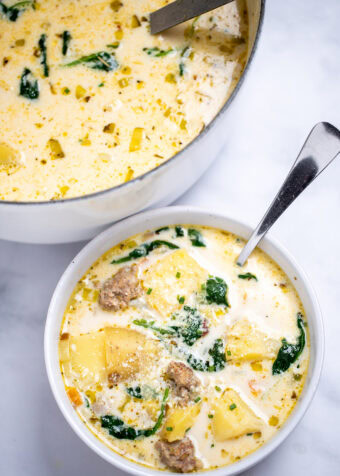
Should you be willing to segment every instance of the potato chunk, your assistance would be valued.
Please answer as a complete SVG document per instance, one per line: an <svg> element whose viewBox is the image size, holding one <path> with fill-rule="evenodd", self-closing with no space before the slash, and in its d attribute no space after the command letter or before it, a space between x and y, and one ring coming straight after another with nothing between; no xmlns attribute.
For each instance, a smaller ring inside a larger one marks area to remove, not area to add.
<svg viewBox="0 0 340 476"><path fill-rule="evenodd" d="M214 417L212 420L212 430L215 440L219 442L224 441L231 438L235 438L243 435L247 433L251 433L257 431L261 428L261 421L241 398L237 392L232 389L226 389L221 398L213 405L212 410Z"/></svg>
<svg viewBox="0 0 340 476"><path fill-rule="evenodd" d="M180 440L184 437L187 430L192 427L199 413L201 408L200 404L196 404L185 407L180 407L172 409L169 414L164 424L162 432L162 437L169 442Z"/></svg>
<svg viewBox="0 0 340 476"><path fill-rule="evenodd" d="M78 374L81 382L85 385L89 385L103 380L106 375L105 369L106 365L105 352L105 333L102 331L86 334L75 337L71 336L69 339L69 345L70 359L72 370Z"/></svg>
<svg viewBox="0 0 340 476"><path fill-rule="evenodd" d="M145 271L143 283L145 290L152 289L151 293L147 295L148 303L156 310L165 317L178 310L181 306L177 297L184 297L186 302L188 297L195 291L199 290L207 275L207 273L194 259L190 257L186 250L180 249L169 254L152 265Z"/></svg>
<svg viewBox="0 0 340 476"><path fill-rule="evenodd" d="M114 384L127 379L133 376L141 370L146 368L150 361L155 358L155 354L157 351L156 345L142 334L137 331L125 328L111 327L104 328L107 370L109 377L109 381Z"/></svg>
<svg viewBox="0 0 340 476"><path fill-rule="evenodd" d="M236 361L250 361L267 359L271 359L276 356L280 343L276 340L270 338L263 332L257 329L246 319L241 320L236 322L227 334L227 339L226 352L227 360Z"/></svg>

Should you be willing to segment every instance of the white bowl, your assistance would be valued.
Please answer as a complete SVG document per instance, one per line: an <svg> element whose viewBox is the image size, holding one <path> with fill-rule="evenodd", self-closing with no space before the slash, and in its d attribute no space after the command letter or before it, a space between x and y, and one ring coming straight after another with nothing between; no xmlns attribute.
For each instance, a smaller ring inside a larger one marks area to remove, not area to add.
<svg viewBox="0 0 340 476"><path fill-rule="evenodd" d="M237 220L195 208L182 206L184 207L171 207L149 211L126 219L114 225L85 246L68 267L61 278L54 293L49 307L45 331L45 359L49 381L58 406L73 429L87 445L108 462L132 474L145 476L156 475L174 475L172 472L152 470L132 462L118 455L107 447L87 429L73 408L66 394L60 370L58 351L58 344L60 329L65 308L75 285L93 263L104 253L118 243L138 233L168 225L183 224L204 225L232 232L245 238L250 235L251 228ZM317 387L321 371L324 351L324 332L321 312L314 291L301 268L283 247L270 238L265 238L259 247L271 256L282 268L294 284L301 299L307 316L310 336L310 360L307 378L303 391L291 415L275 436L253 453L232 465L205 472L207 476L226 476L235 475L251 467L267 456L283 441L299 422L310 404Z"/></svg>

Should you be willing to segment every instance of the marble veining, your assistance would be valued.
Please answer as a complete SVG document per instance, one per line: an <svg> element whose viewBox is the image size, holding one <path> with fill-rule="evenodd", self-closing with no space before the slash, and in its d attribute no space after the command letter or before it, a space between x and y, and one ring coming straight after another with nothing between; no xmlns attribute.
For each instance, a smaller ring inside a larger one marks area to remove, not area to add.
<svg viewBox="0 0 340 476"><path fill-rule="evenodd" d="M276 192L311 127L320 120L327 120L340 127L339 63L340 41L340 2L336 0L284 0L268 0L263 34L255 60L233 111L235 124L228 132L228 143L211 169L178 203L195 205L226 213L255 225ZM83 243L49 246L37 246L0 242L0 364L1 390L0 475L12 476L124 475L88 449L69 427L56 405L48 385L43 358L43 331L48 304L54 288L65 267L81 248ZM288 473L301 476L336 476L340 474L339 430L340 418L340 387L338 366L340 326L338 296L339 292L340 238L339 212L340 206L340 158L296 202L273 229L273 233L295 256L308 274L317 292L325 319L326 335L326 357L319 389L310 408L300 424L280 447L264 461L244 474L248 476L284 476Z"/></svg>

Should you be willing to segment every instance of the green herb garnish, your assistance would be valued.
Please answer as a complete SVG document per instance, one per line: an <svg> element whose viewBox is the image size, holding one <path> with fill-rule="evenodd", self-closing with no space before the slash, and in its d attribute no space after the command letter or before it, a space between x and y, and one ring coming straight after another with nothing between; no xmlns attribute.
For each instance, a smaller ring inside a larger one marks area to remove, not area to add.
<svg viewBox="0 0 340 476"><path fill-rule="evenodd" d="M62 40L62 55L65 56L66 56L68 51L70 40L71 42L72 37L69 31L65 30L62 34L61 36Z"/></svg>
<svg viewBox="0 0 340 476"><path fill-rule="evenodd" d="M230 307L227 297L228 286L225 281L221 278L217 277L210 277L207 281L205 286L206 298L207 302L210 304L214 303L220 305L225 305L226 307Z"/></svg>
<svg viewBox="0 0 340 476"><path fill-rule="evenodd" d="M20 85L19 94L24 97L31 100L36 99L39 97L39 86L38 81L34 76L32 72L27 68L25 68L22 74L20 81Z"/></svg>
<svg viewBox="0 0 340 476"><path fill-rule="evenodd" d="M155 57L162 57L166 56L172 52L175 50L171 48L167 50L161 50L160 48L156 47L146 48L146 47L142 49L145 52L150 56Z"/></svg>
<svg viewBox="0 0 340 476"><path fill-rule="evenodd" d="M170 328L162 328L155 326L154 325L155 321L148 321L144 319L135 319L137 320L133 320L133 323L138 326L143 327L147 329L151 329L153 331L162 335L169 335L173 336L176 335L176 331Z"/></svg>
<svg viewBox="0 0 340 476"><path fill-rule="evenodd" d="M165 406L169 393L169 388L166 388L163 397L160 410L159 415L155 424L152 428L148 429L136 429L126 424L119 418L113 415L106 415L101 417L101 426L106 429L111 436L119 439L123 439L134 440L140 437L149 437L153 435L158 431L162 424L164 418L165 412Z"/></svg>
<svg viewBox="0 0 340 476"><path fill-rule="evenodd" d="M166 427L166 431L170 432L173 431L173 427Z"/></svg>
<svg viewBox="0 0 340 476"><path fill-rule="evenodd" d="M34 8L35 0L24 0L26 1L21 1L14 4L10 6L5 5L3 2L0 2L0 13L1 13L9 20L13 22L17 20L21 13L25 11L27 6L32 6L32 8Z"/></svg>
<svg viewBox="0 0 340 476"><path fill-rule="evenodd" d="M38 44L41 54L41 64L43 67L43 72L45 77L48 77L49 75L49 67L47 63L47 52L46 41L47 37L46 34L42 34L39 39Z"/></svg>
<svg viewBox="0 0 340 476"><path fill-rule="evenodd" d="M178 280L181 276L181 273L179 272L176 273L176 277Z"/></svg>
<svg viewBox="0 0 340 476"><path fill-rule="evenodd" d="M300 331L297 344L292 344L288 343L286 339L283 339L281 348L280 348L276 359L273 364L272 369L272 374L275 375L280 374L286 371L298 358L301 354L305 346L306 341L306 337L302 313L297 313L297 325Z"/></svg>
<svg viewBox="0 0 340 476"><path fill-rule="evenodd" d="M148 288L147 292L145 293L148 295L150 295L152 291L152 288Z"/></svg>
<svg viewBox="0 0 340 476"><path fill-rule="evenodd" d="M208 418L211 419L215 416L212 414L208 414Z"/></svg>
<svg viewBox="0 0 340 476"><path fill-rule="evenodd" d="M248 272L244 274L240 274L239 273L238 278L246 280L250 281L248 280L255 279L253 280L258 281L258 278L253 274L249 272Z"/></svg>
<svg viewBox="0 0 340 476"><path fill-rule="evenodd" d="M231 411L235 409L237 406L235 403L232 403L229 407L229 408Z"/></svg>
<svg viewBox="0 0 340 476"><path fill-rule="evenodd" d="M164 246L170 249L178 249L179 247L173 243L167 241L159 240L155 240L148 243L144 243L139 246L133 250L126 256L112 261L111 264L118 264L143 257L147 256L151 252L157 248Z"/></svg>
<svg viewBox="0 0 340 476"><path fill-rule="evenodd" d="M177 299L180 304L184 304L185 300L185 297L183 296L177 296Z"/></svg>
<svg viewBox="0 0 340 476"><path fill-rule="evenodd" d="M188 235L193 246L200 247L206 247L203 237L200 231L191 228L189 229L188 230Z"/></svg>
<svg viewBox="0 0 340 476"><path fill-rule="evenodd" d="M101 51L87 56L84 56L76 60L65 64L61 66L66 67L71 67L83 64L88 67L95 70L100 70L108 72L116 70L118 67L118 63L114 55L105 51Z"/></svg>

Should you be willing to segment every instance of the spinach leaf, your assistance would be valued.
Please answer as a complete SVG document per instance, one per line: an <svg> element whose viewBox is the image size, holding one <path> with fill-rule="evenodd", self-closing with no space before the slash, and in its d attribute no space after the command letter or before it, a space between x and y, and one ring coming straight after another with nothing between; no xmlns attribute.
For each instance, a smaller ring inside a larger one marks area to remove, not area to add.
<svg viewBox="0 0 340 476"><path fill-rule="evenodd" d="M206 247L203 237L200 231L191 228L189 229L188 230L188 235L190 239L193 246L200 247Z"/></svg>
<svg viewBox="0 0 340 476"><path fill-rule="evenodd" d="M0 13L1 13L9 20L13 22L15 22L23 11L25 11L25 7L30 6L34 7L35 0L25 0L16 3L10 6L6 6L3 2L0 2Z"/></svg>
<svg viewBox="0 0 340 476"><path fill-rule="evenodd" d="M239 273L238 278L250 281L251 279L255 279L253 280L258 281L258 278L253 274L249 272L248 272L244 274L240 274Z"/></svg>
<svg viewBox="0 0 340 476"><path fill-rule="evenodd" d="M171 48L167 50L161 50L161 49L157 47L147 48L146 47L142 49L145 52L150 56L155 57L162 57L166 56L170 53L174 51L175 50Z"/></svg>
<svg viewBox="0 0 340 476"><path fill-rule="evenodd" d="M27 68L25 68L22 74L20 81L20 85L19 94L24 97L28 99L37 99L39 96L39 86L38 81L34 76L31 71Z"/></svg>
<svg viewBox="0 0 340 476"><path fill-rule="evenodd" d="M142 399L143 398L142 395L141 387L138 385L139 386L132 387L128 387L126 391L131 396L138 399Z"/></svg>
<svg viewBox="0 0 340 476"><path fill-rule="evenodd" d="M160 228L155 231L156 234L159 234L163 232L164 231L168 231L170 229L169 226L165 226L165 227Z"/></svg>
<svg viewBox="0 0 340 476"><path fill-rule="evenodd" d="M206 299L209 304L214 303L220 305L225 305L226 307L230 307L227 297L228 286L225 281L221 278L217 277L209 277L207 281L205 286L206 294Z"/></svg>
<svg viewBox="0 0 340 476"><path fill-rule="evenodd" d="M186 345L191 346L206 332L206 328L204 326L204 321L202 317L195 308L192 308L188 306L184 306L182 311L173 315L178 321L178 325L173 325L162 328L154 326L155 321L147 321L144 319L137 319L133 321L135 325L150 329L156 333L164 336L179 337Z"/></svg>
<svg viewBox="0 0 340 476"><path fill-rule="evenodd" d="M293 344L288 343L286 339L283 339L281 348L280 348L276 359L273 364L272 369L272 374L275 375L283 373L288 370L291 364L295 362L301 354L305 346L306 341L306 337L302 314L298 312L297 317L297 325L300 331L297 343Z"/></svg>
<svg viewBox="0 0 340 476"><path fill-rule="evenodd" d="M123 439L134 440L140 437L149 437L153 435L158 431L162 424L164 418L165 412L165 405L168 398L169 392L169 388L166 388L163 397L160 410L159 415L155 424L152 428L148 429L136 429L126 424L119 418L113 415L106 415L101 417L101 426L106 429L110 435L118 439Z"/></svg>
<svg viewBox="0 0 340 476"><path fill-rule="evenodd" d="M118 264L142 257L147 256L151 252L157 248L164 246L168 247L170 249L178 249L179 247L173 243L167 241L161 240L155 240L148 243L144 243L139 246L133 250L126 256L112 261L111 264Z"/></svg>
<svg viewBox="0 0 340 476"><path fill-rule="evenodd" d="M83 64L88 67L95 70L100 70L108 72L116 70L118 67L118 63L114 55L114 54L105 51L101 51L87 56L84 56L76 60L69 63L62 65L65 67L71 67Z"/></svg>
<svg viewBox="0 0 340 476"><path fill-rule="evenodd" d="M155 389L150 386L146 384L141 384L143 385L137 385L133 387L128 387L126 390L129 395L135 398L149 400L157 398L158 394L155 390Z"/></svg>
<svg viewBox="0 0 340 476"><path fill-rule="evenodd" d="M176 237L183 237L184 235L184 229L180 226L176 226L175 229L175 233Z"/></svg>
<svg viewBox="0 0 340 476"><path fill-rule="evenodd" d="M184 76L185 68L185 66L183 62L182 61L179 65L179 74L180 76Z"/></svg>
<svg viewBox="0 0 340 476"><path fill-rule="evenodd" d="M62 40L62 54L64 57L67 53L69 46L70 40L71 42L72 37L69 31L65 30L62 34L61 36Z"/></svg>
<svg viewBox="0 0 340 476"><path fill-rule="evenodd" d="M188 306L183 306L183 312L175 314L174 317L179 318L182 325L178 325L170 326L170 329L173 329L176 333L177 337L181 338L182 341L189 346L192 346L204 333L206 329L203 326L204 321L202 317L195 308L192 308Z"/></svg>
<svg viewBox="0 0 340 476"><path fill-rule="evenodd" d="M226 364L226 360L224 344L222 339L216 339L212 347L209 349L208 353L210 357L206 361L198 358L189 353L187 360L188 364L195 370L199 371L216 372L224 369Z"/></svg>
<svg viewBox="0 0 340 476"><path fill-rule="evenodd" d="M41 54L41 63L43 67L43 72L45 77L48 77L49 75L49 68L47 62L47 55L46 38L47 40L46 34L42 34L39 39L38 44Z"/></svg>

